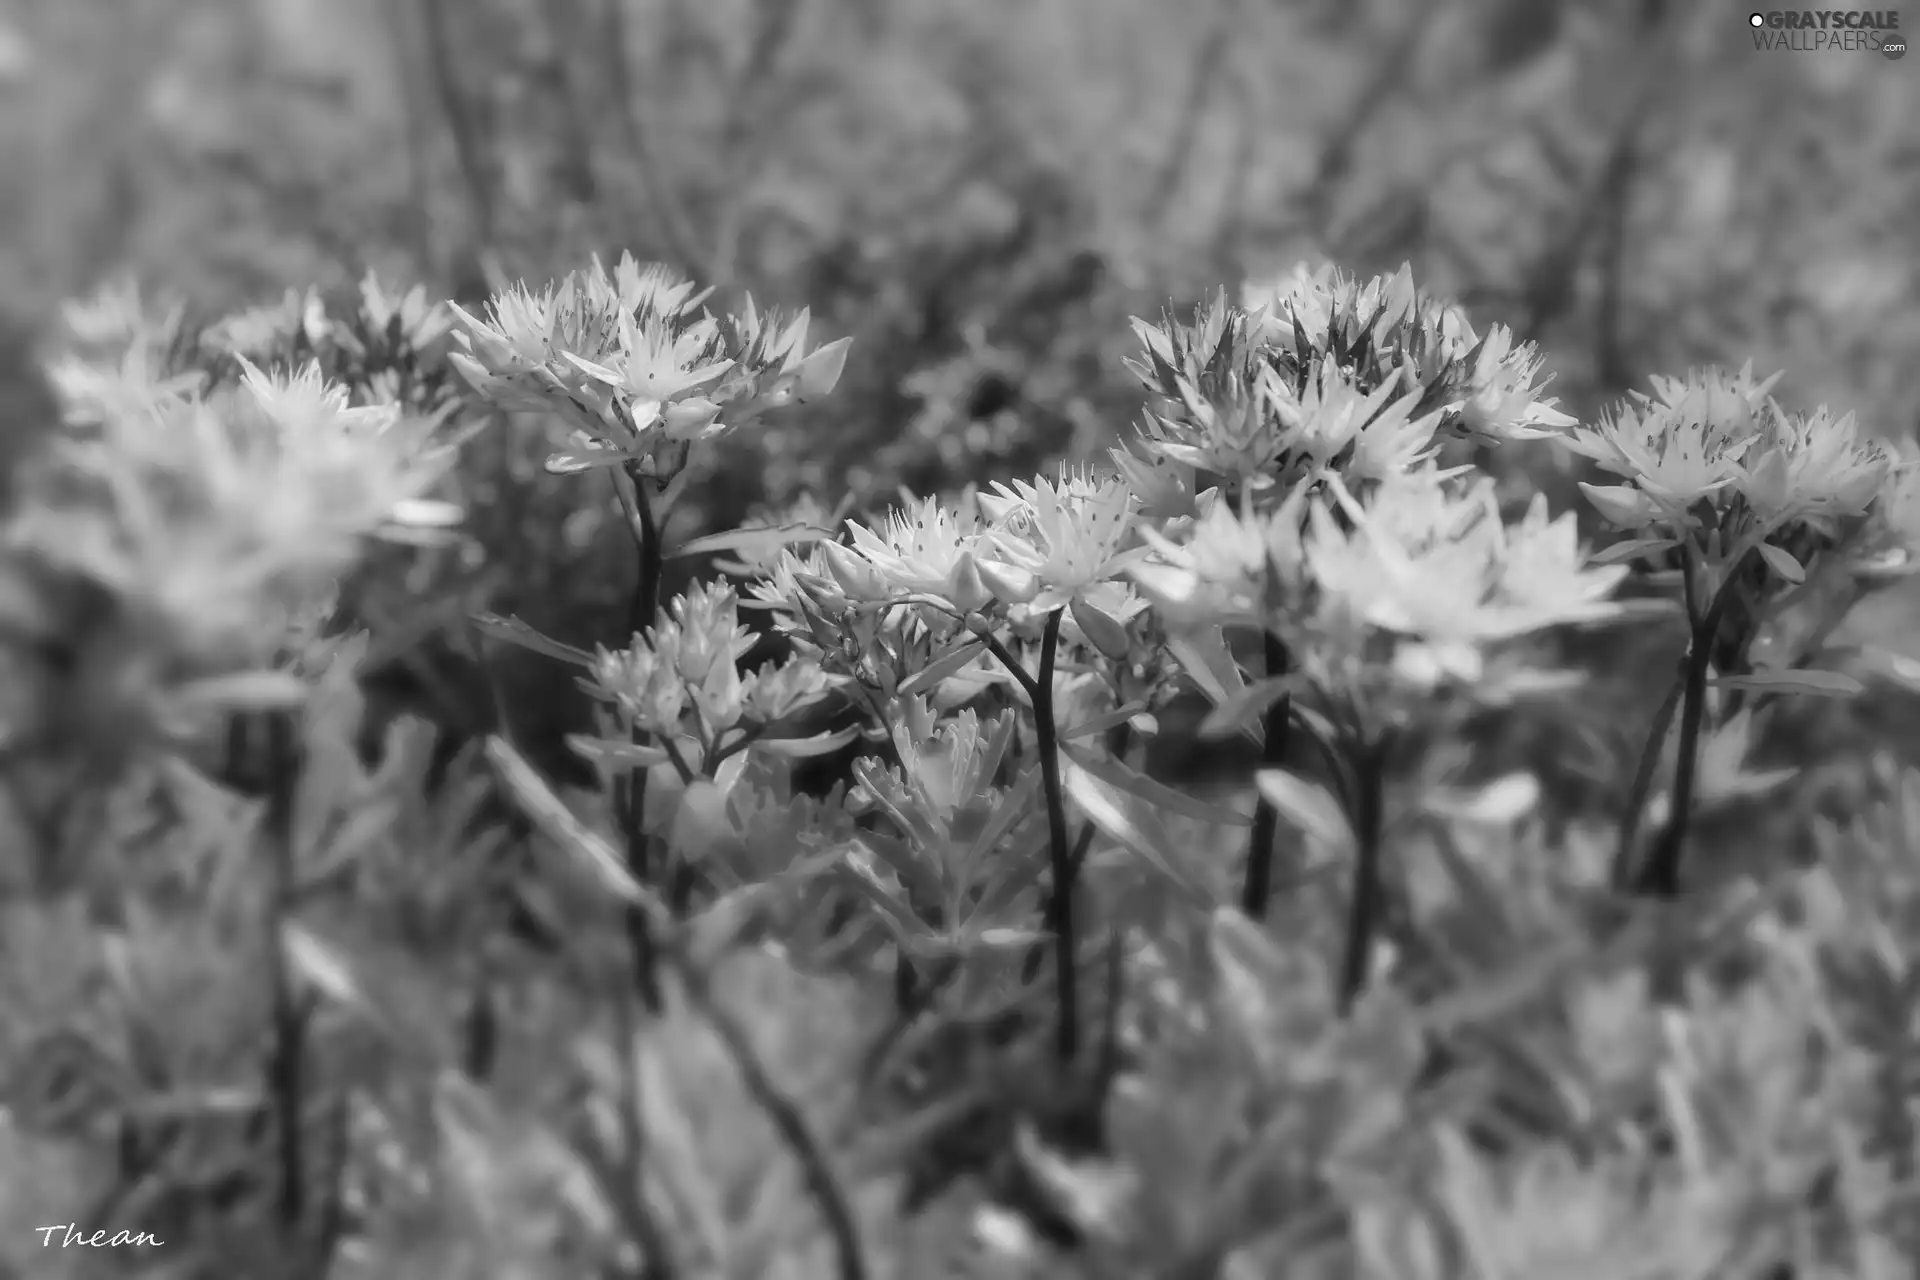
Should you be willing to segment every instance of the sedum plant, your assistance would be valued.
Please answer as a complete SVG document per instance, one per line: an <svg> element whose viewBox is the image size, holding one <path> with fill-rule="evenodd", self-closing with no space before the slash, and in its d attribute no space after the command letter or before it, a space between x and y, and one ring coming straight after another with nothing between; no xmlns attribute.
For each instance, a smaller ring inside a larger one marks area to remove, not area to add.
<svg viewBox="0 0 1920 1280"><path fill-rule="evenodd" d="M1865 812L1797 820L1817 858L1743 858L1735 874L1682 881L1681 848L1713 845L1705 811L1802 804L1814 774L1761 758L1774 698L1860 688L1823 653L1845 607L1898 575L1912 540L1912 466L1845 417L1788 414L1752 372L1696 371L1584 423L1545 396L1540 351L1415 289L1410 271L1368 280L1308 270L1134 329L1147 415L1107 458L856 511L822 494L739 527L683 533L716 442L834 390L850 349L812 341L807 314L716 310L695 282L627 258L461 309L369 282L345 301L309 294L200 328L121 289L74 310L54 375L67 415L0 542L9 795L35 846L7 864L0 1171L12 1206L169 1236L166 1274L809 1276L1897 1276L1912 1268L1916 1159L1899 1066L1909 1055L1912 777L1884 758L1858 777ZM470 559L474 459L501 435L529 441L561 483L602 486L637 554L620 633L572 644L493 607L480 572L453 595L460 630L555 664L591 717L563 745L592 785L565 786L499 718L486 743L440 751L420 721L370 724L370 654L403 651L421 624L393 618L441 557ZM1476 772L1476 716L1556 716L1588 679L1554 638L1573 627L1649 628L1678 613L1687 643L1617 828L1560 819L1532 772ZM1586 500L1620 536L1596 550L1537 493L1510 502L1486 464L1522 444L1593 464ZM1260 761L1244 785L1202 798L1153 774L1181 698L1206 699L1202 736L1247 739ZM717 571L668 588L667 565L703 555ZM1641 857L1641 811L1661 827Z"/></svg>

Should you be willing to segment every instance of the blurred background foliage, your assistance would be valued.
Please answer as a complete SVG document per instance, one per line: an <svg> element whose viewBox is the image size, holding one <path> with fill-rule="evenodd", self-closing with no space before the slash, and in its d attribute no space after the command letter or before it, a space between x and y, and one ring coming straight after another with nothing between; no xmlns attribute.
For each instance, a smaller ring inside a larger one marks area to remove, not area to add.
<svg viewBox="0 0 1920 1280"><path fill-rule="evenodd" d="M659 0L0 0L0 311L0 388L12 437L45 414L30 355L62 299L126 274L209 315L313 284L343 290L368 270L474 305L502 281L545 278L622 249L670 262L734 298L813 308L819 336L855 335L854 357L835 397L721 456L678 538L722 527L811 490L828 506L1003 477L1109 443L1137 414L1126 320L1310 260L1371 274L1410 260L1422 284L1543 344L1565 406L1585 414L1647 377L1711 360L1787 369L1783 399L1856 411L1879 433L1909 436L1919 418L1920 88L1912 65L1862 53L1760 53L1739 11L1650 0ZM436 571L442 614L385 629L421 651L459 649L447 622L483 602L574 642L616 638L629 567L610 492L541 473L545 427L482 435L463 472L479 553ZM437 664L440 714L480 701L450 659L413 665L409 698ZM567 701L540 696L549 667L506 658L533 717ZM1867 624L1900 642L1917 611L1896 599ZM1525 481L1565 492L1568 477L1544 454Z"/></svg>

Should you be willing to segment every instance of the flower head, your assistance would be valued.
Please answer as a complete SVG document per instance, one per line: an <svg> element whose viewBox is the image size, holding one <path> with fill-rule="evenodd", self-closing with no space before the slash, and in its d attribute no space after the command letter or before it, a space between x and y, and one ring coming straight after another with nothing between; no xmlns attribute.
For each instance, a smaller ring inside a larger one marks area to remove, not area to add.
<svg viewBox="0 0 1920 1280"><path fill-rule="evenodd" d="M1306 489L1303 485L1276 511L1264 514L1236 510L1225 501L1214 501L1199 518L1189 523L1178 541L1164 531L1143 527L1143 536L1154 554L1129 569L1129 574L1159 618L1174 629L1224 625L1264 623L1275 602L1275 591L1299 584L1304 562L1299 534Z"/></svg>
<svg viewBox="0 0 1920 1280"><path fill-rule="evenodd" d="M1863 515L1883 489L1893 462L1884 445L1862 440L1853 414L1835 417L1823 406L1807 417L1788 415L1775 409L1766 415L1738 487L1749 508L1764 525L1778 527L1794 521L1829 525L1836 520Z"/></svg>
<svg viewBox="0 0 1920 1280"><path fill-rule="evenodd" d="M1110 582L1147 554L1145 547L1127 548L1133 529L1134 495L1122 478L1067 470L1056 483L1040 476L1034 483L995 484L994 493L981 495L979 500L993 524L984 537L983 560L994 568L988 582L999 581L1015 602L1038 614L1062 607L1095 586Z"/></svg>
<svg viewBox="0 0 1920 1280"><path fill-rule="evenodd" d="M1625 567L1586 568L1571 515L1550 522L1543 499L1537 499L1517 527L1502 522L1491 478L1459 488L1428 479L1411 479L1382 487L1365 509L1343 501L1350 524L1342 524L1323 500L1311 510L1306 558L1324 601L1372 627L1444 647L1472 647L1506 640L1551 626L1595 619L1611 612L1603 601L1626 573Z"/></svg>
<svg viewBox="0 0 1920 1280"><path fill-rule="evenodd" d="M895 509L875 528L849 521L850 549L875 575L871 587L862 582L842 582L855 592L876 591L881 596L914 593L945 597L950 590L962 587L966 568L973 563L983 530L979 514L970 504L950 505L937 498L924 498Z"/></svg>
<svg viewBox="0 0 1920 1280"><path fill-rule="evenodd" d="M1496 324L1462 359L1463 397L1450 407L1461 430L1471 438L1491 441L1547 438L1576 423L1573 418L1557 409L1555 400L1540 397L1547 380L1539 376L1543 358L1531 342L1515 345L1510 329ZM1466 339L1471 342L1472 332L1462 319Z"/></svg>

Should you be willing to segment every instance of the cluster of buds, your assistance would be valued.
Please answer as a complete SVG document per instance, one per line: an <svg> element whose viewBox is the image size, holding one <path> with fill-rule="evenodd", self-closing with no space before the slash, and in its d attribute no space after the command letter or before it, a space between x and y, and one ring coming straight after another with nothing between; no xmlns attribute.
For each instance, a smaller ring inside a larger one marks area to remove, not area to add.
<svg viewBox="0 0 1920 1280"><path fill-rule="evenodd" d="M842 681L805 656L743 672L740 664L758 641L753 632L739 623L737 594L725 585L697 585L663 611L654 628L622 650L598 650L584 685L590 694L616 710L624 728L670 742L690 736L704 757L725 756L756 742L780 754L807 754L808 749L781 736L780 731L831 693ZM666 759L663 749L623 747L614 754L646 753L650 764Z"/></svg>

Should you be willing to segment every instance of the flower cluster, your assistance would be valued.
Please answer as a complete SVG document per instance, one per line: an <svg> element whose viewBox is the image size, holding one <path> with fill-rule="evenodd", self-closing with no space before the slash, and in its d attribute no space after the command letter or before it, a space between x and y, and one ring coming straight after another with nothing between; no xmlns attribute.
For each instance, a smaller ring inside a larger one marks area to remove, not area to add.
<svg viewBox="0 0 1920 1280"><path fill-rule="evenodd" d="M726 754L804 712L832 692L836 681L811 662L793 661L744 672L739 665L758 640L739 620L737 594L724 584L696 584L688 593L675 599L648 633L620 651L599 650L590 668L589 689L598 699L617 708L624 724L670 740L689 733L705 752ZM731 732L741 736L729 745L724 737Z"/></svg>
<svg viewBox="0 0 1920 1280"><path fill-rule="evenodd" d="M187 688L269 668L285 650L299 648L314 620L332 607L342 577L356 565L370 537L416 542L440 538L461 512L428 496L452 460L430 437L431 425L388 406L355 406L312 365L300 372L273 374L249 367L239 385L204 394L183 386L165 395L150 385L102 395L33 464L34 495L4 530L5 573L15 586L5 630L54 637L86 654L73 675L124 741L172 735L185 723L173 710ZM74 601L94 602L76 615Z"/></svg>
<svg viewBox="0 0 1920 1280"><path fill-rule="evenodd" d="M750 299L742 315L722 320L701 309L708 295L663 265L642 266L626 255L611 274L596 262L541 291L517 284L494 295L482 319L454 307L461 325L452 362L478 393L499 407L561 413L587 438L583 453L549 465L563 470L652 459L659 448L709 439L781 405L827 394L837 382L846 357L846 339L807 350L808 314L786 319L756 310Z"/></svg>
<svg viewBox="0 0 1920 1280"><path fill-rule="evenodd" d="M1566 437L1570 446L1626 482L1615 486L1581 486L1598 510L1614 525L1676 540L1710 529L1756 528L1762 538L1800 523L1831 530L1838 520L1863 515L1881 490L1892 463L1884 447L1862 439L1852 414L1835 419L1824 407L1805 417L1789 414L1767 395L1779 375L1755 382L1750 364L1738 372L1697 371L1685 379L1656 378L1654 395L1637 394L1592 428L1576 428Z"/></svg>

